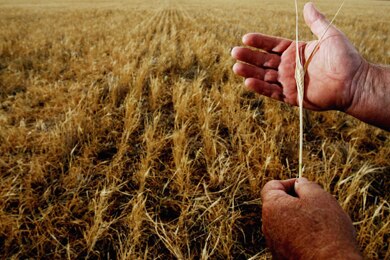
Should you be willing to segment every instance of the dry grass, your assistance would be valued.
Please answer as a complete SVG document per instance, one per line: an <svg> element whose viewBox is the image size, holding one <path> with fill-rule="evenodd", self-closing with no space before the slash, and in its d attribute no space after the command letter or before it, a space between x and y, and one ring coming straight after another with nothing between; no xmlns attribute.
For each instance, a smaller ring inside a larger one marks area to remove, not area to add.
<svg viewBox="0 0 390 260"><path fill-rule="evenodd" d="M125 259L148 258L252 258L261 259L269 257L261 231L261 205L259 194L262 186L270 179L295 177L298 171L297 142L298 138L296 109L243 91L242 81L231 73L230 47L240 44L241 35L249 31L258 31L294 38L294 5L293 1L179 1L89 1L77 2L35 1L31 3L20 1L0 1L0 258L120 258ZM355 222L361 249L368 259L390 258L388 249L390 225L389 214L390 135L337 112L312 113L311 128L305 133L305 176L320 183L336 197ZM352 40L366 58L374 62L389 63L389 2L368 2L349 1L335 22ZM319 7L330 15L337 9L339 1L318 2ZM301 39L311 39L310 32L301 30Z"/></svg>

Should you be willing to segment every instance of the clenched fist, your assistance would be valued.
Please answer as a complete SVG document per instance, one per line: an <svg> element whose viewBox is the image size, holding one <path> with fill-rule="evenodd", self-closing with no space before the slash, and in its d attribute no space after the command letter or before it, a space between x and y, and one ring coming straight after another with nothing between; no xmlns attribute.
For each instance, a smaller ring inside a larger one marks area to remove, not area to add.
<svg viewBox="0 0 390 260"><path fill-rule="evenodd" d="M318 184L311 182L304 178L281 181L271 181L266 184L262 191L262 218L263 224L262 229L267 241L268 245L276 259L362 259L357 246L355 238L355 232L351 221L349 217L343 210L334 197L322 189Z"/></svg>

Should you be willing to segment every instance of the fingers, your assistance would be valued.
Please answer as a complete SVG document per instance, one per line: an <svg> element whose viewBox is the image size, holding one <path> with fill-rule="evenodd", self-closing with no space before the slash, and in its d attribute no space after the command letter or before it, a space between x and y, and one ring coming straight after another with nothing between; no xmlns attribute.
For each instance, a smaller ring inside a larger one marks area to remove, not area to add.
<svg viewBox="0 0 390 260"><path fill-rule="evenodd" d="M281 61L281 59L279 55L266 53L252 50L247 48L238 47L234 47L231 53L231 54L233 58L259 67L264 67L277 69Z"/></svg>
<svg viewBox="0 0 390 260"><path fill-rule="evenodd" d="M288 200L288 201L292 199L297 199L287 194L290 193L293 189L294 191L294 184L296 179L288 179L290 180L285 180L281 181L277 180L273 180L266 183L261 192L261 195L263 204L274 201L282 199Z"/></svg>
<svg viewBox="0 0 390 260"><path fill-rule="evenodd" d="M280 198L288 198L286 197L295 198L289 195L294 193L301 199L320 199L326 197L331 197L333 201L335 199L316 183L308 181L306 178L301 178L297 179L292 179L280 181L278 180L273 180L267 183L263 188L261 194L263 203Z"/></svg>
<svg viewBox="0 0 390 260"><path fill-rule="evenodd" d="M274 180L267 182L264 186L262 190L262 193L266 193L273 190L278 190L283 191L287 194L288 191L294 188L294 184L296 180L297 179L291 179L287 180Z"/></svg>
<svg viewBox="0 0 390 260"><path fill-rule="evenodd" d="M242 40L244 44L253 47L264 50L268 52L276 53L280 54L282 53L288 48L292 41L287 39L276 37L266 35L258 33L251 33L244 35Z"/></svg>
<svg viewBox="0 0 390 260"><path fill-rule="evenodd" d="M277 68L280 63L280 56L273 54L262 53L258 51L254 51L247 48L236 47L232 51L232 56L237 59L249 64L240 63L236 63L233 68L234 73L243 77L247 78L245 85L251 90L263 95L282 101L283 99L283 92L281 87L276 84L271 84L278 82L278 71L271 69L265 69L260 67L266 67ZM248 64L256 65L254 66Z"/></svg>
<svg viewBox="0 0 390 260"><path fill-rule="evenodd" d="M272 98L279 101L284 101L285 97L283 93L283 91L281 87L275 84L266 82L266 81L261 80L254 78L248 78L245 80L245 84L249 90L256 92L259 94Z"/></svg>
<svg viewBox="0 0 390 260"><path fill-rule="evenodd" d="M236 63L233 67L233 69L234 73L240 76L247 78L254 78L265 81L270 82L277 82L278 78L278 74L276 70L268 69L264 69L250 65L241 63Z"/></svg>
<svg viewBox="0 0 390 260"><path fill-rule="evenodd" d="M304 5L304 18L306 23L310 28L313 33L318 37L316 38L321 38L324 33L329 25L329 21L326 20L325 16L316 9L313 3L310 2ZM327 32L327 35L333 34L336 30L334 26L330 26Z"/></svg>

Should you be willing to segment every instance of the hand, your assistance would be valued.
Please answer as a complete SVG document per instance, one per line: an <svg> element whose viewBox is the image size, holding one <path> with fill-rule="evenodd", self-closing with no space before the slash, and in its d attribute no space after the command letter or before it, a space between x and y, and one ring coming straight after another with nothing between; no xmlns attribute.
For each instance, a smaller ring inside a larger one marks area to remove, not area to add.
<svg viewBox="0 0 390 260"><path fill-rule="evenodd" d="M366 68L368 64L360 55L344 34L331 25L320 43L320 48L315 54L309 66L305 76L305 86L304 107L313 110L324 110L335 109L345 111L349 109L359 92L359 87L357 83L363 75L362 73ZM233 70L236 74L246 78L245 84L249 89L261 94L292 105L298 105L296 84L294 76L295 68L296 45L295 41L251 32L243 37L243 44L263 50L267 52L254 51L248 48L236 47L232 50L232 56L241 62L235 64ZM317 11L312 3L307 3L304 8L304 14L305 22L319 39L325 31L329 23L321 13ZM304 53L304 62L310 55L318 41L301 42L299 47Z"/></svg>
<svg viewBox="0 0 390 260"><path fill-rule="evenodd" d="M304 178L281 181L271 181L266 184L262 191L262 220L263 224L262 228L268 245L276 259L362 259L356 245L355 236L355 232L350 219L337 202L330 194L326 192L318 185Z"/></svg>

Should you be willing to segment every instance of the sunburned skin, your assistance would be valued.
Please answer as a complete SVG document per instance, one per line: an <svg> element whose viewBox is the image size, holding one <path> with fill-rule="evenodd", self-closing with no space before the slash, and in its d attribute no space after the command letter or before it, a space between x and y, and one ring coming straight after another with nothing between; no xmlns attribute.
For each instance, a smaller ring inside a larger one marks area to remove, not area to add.
<svg viewBox="0 0 390 260"><path fill-rule="evenodd" d="M325 19L324 15L317 10L312 3L307 3L304 8L304 20L319 40L325 31L322 42L318 45L318 41L299 42L299 50L303 49L302 62L311 58L310 64L305 72L304 84L303 107L315 111L334 110L342 111L365 122L390 131L390 67L371 64L364 59L344 34ZM262 229L270 249L276 259L362 259L355 238L355 232L351 221L332 195L323 190L320 186L303 178L281 181L272 181L266 184L262 191ZM232 56L238 60L232 69L236 74L246 78L245 84L248 89L271 98L293 105L298 105L298 93L295 78L297 43L292 40L256 33L250 33L243 36L243 43L248 46L263 50L263 52L250 50L246 47L237 47L232 50ZM310 56L317 46L320 46L314 55Z"/></svg>
<svg viewBox="0 0 390 260"><path fill-rule="evenodd" d="M349 217L343 210L334 197L322 189L318 184L311 182L304 178L281 181L272 181L267 183L262 190L262 217L263 225L262 229L267 241L268 246L276 259L362 259L357 246L355 238L355 231Z"/></svg>
<svg viewBox="0 0 390 260"><path fill-rule="evenodd" d="M304 8L304 17L306 23L317 38L322 40L320 45L317 44L319 40L299 43L299 47L304 53L302 60L303 64L309 58L316 46L320 46L310 60L310 64L305 72L303 108L316 111L335 110L342 111L362 121L381 128L390 132L390 71L388 67L371 64L364 59L344 34L334 26L330 26L324 15L317 10L312 3L307 3ZM298 96L295 77L296 42L292 40L256 33L250 33L243 36L244 45L260 49L266 52L250 51L245 47L235 47L232 51L232 57L240 61L234 65L233 70L236 74L246 78L245 84L248 89L258 93L295 106L298 106Z"/></svg>

